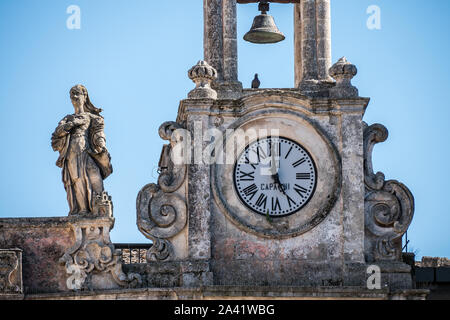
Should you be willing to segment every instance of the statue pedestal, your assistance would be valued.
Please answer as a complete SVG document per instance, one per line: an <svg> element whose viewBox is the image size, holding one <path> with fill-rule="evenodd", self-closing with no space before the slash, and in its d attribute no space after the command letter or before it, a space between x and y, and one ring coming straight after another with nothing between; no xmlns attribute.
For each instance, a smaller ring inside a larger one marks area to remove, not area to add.
<svg viewBox="0 0 450 320"><path fill-rule="evenodd" d="M91 290L108 289L116 289L122 287L128 287L137 285L141 281L140 276L131 274L127 276L122 270L122 264L120 252L115 250L114 246L111 242L109 233L114 225L114 218L108 216L95 218L85 217L80 217L70 224L75 236L75 242L74 246L67 250L59 262L65 266L66 273L69 275L66 282L67 288L71 290L78 290L87 289Z"/></svg>

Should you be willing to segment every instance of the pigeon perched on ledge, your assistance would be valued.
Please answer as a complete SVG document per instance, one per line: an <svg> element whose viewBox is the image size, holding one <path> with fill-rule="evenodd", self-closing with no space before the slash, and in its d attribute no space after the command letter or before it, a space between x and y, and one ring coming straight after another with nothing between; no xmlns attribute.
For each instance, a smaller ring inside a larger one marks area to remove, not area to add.
<svg viewBox="0 0 450 320"><path fill-rule="evenodd" d="M255 74L255 77L253 81L252 82L251 86L254 90L255 89L259 88L261 83L260 82L259 77L258 79L258 74Z"/></svg>

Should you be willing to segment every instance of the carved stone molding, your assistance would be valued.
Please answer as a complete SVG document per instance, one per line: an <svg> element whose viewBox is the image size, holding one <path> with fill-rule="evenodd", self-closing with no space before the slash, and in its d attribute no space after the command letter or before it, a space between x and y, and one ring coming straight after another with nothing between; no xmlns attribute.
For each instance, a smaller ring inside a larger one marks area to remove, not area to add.
<svg viewBox="0 0 450 320"><path fill-rule="evenodd" d="M65 270L69 276L66 282L67 288L71 290L96 289L112 289L120 287L135 287L142 282L140 276L136 274L125 274L122 270L122 265L120 251L115 249L110 240L109 232L114 223L114 219L108 218L99 218L82 220L72 223L71 226L74 232L76 240L74 246L67 251L60 260L60 263L65 266Z"/></svg>
<svg viewBox="0 0 450 320"><path fill-rule="evenodd" d="M177 143L181 142L183 136L177 134L177 130L182 128L177 122L166 122L160 127L159 132L162 139L170 141L170 144L164 146L162 152L159 165L160 175L158 179L158 184L147 184L139 193L137 199L137 224L140 231L149 239L153 241L153 246L147 253L147 261L167 261L174 258L174 252L173 247L169 239L177 235L185 228L187 221L187 209L185 197L182 191L180 196L177 192L186 180L186 164L175 164L172 159L172 153L173 149Z"/></svg>
<svg viewBox="0 0 450 320"><path fill-rule="evenodd" d="M388 132L386 128L378 123L371 126L365 124L364 137L364 151L365 155L364 159L365 181L366 192L365 201L365 226L366 230L365 245L366 257L369 262L375 261L392 260L401 260L401 241L402 237L409 227L413 218L414 210L414 197L406 186L399 182L394 180L385 181L385 177L383 173L379 172L375 174L373 171L372 158L372 154L373 148L376 143L383 142L388 138Z"/></svg>
<svg viewBox="0 0 450 320"><path fill-rule="evenodd" d="M147 252L147 253L146 257L147 261L162 261L166 260L172 256L173 254L173 249L171 244L169 241L162 239L156 238L153 240L153 244L152 246Z"/></svg>
<svg viewBox="0 0 450 320"><path fill-rule="evenodd" d="M22 271L22 249L0 249L0 300L2 295L6 294L7 295L11 294L15 295L19 294L23 294Z"/></svg>

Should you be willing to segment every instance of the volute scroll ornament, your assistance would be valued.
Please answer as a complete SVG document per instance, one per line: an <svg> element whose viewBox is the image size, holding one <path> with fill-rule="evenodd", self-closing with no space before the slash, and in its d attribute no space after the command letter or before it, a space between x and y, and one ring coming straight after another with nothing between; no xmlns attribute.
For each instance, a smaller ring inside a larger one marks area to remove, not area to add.
<svg viewBox="0 0 450 320"><path fill-rule="evenodd" d="M68 289L75 290L112 289L118 287L135 287L142 283L140 275L131 273L126 275L122 270L121 254L120 250L115 250L114 246L111 242L109 232L114 222L114 219L108 218L97 218L77 221L72 224L72 228L74 232L76 240L74 246L67 251L59 261L65 268L68 277L66 283Z"/></svg>
<svg viewBox="0 0 450 320"><path fill-rule="evenodd" d="M177 164L172 161L173 152L175 145L182 142L183 136L176 131L182 127L176 122L166 122L160 127L159 131L160 137L164 140L170 141L170 144L164 146L163 148L159 165L160 175L158 179L158 185L164 192L173 193L179 189L184 181L186 176L186 167L185 163Z"/></svg>
<svg viewBox="0 0 450 320"><path fill-rule="evenodd" d="M369 126L365 123L364 138L364 151L365 155L364 159L365 181L366 192L365 201L365 220L366 236L366 252L368 260L372 261L395 260L401 260L401 239L409 227L413 218L414 212L414 197L405 185L397 181L393 180L385 181L385 177L383 173L379 172L375 174L373 171L372 160L372 152L375 144L386 140L388 136L388 131L384 126L377 124Z"/></svg>
<svg viewBox="0 0 450 320"><path fill-rule="evenodd" d="M176 194L166 194L156 184L150 184L145 186L138 195L137 203L139 227L145 236L153 240L153 238L166 239L174 236L181 232L186 224L187 218L187 213L185 201L181 197Z"/></svg>
<svg viewBox="0 0 450 320"><path fill-rule="evenodd" d="M177 143L183 142L183 135L176 130L183 128L177 122L167 122L160 126L159 133L162 139L170 141L170 144L164 145L159 164L160 175L158 179L158 184L147 184L139 193L137 199L137 224L140 231L149 239L153 241L153 246L147 253L147 261L167 261L174 258L174 252L173 247L169 239L179 234L185 227L187 223L187 207L183 192L177 192L183 184L186 178L186 164L182 163L174 163L173 158L173 150Z"/></svg>
<svg viewBox="0 0 450 320"><path fill-rule="evenodd" d="M3 294L23 294L22 273L22 250L18 249L0 249L0 296Z"/></svg>
<svg viewBox="0 0 450 320"><path fill-rule="evenodd" d="M373 149L375 144L387 141L388 135L388 131L383 125L379 124L375 124L369 127L365 122L364 124L364 150L365 154L364 161L365 184L367 188L374 190L379 190L383 187L385 180L385 175L381 172L374 173L373 169L372 156Z"/></svg>

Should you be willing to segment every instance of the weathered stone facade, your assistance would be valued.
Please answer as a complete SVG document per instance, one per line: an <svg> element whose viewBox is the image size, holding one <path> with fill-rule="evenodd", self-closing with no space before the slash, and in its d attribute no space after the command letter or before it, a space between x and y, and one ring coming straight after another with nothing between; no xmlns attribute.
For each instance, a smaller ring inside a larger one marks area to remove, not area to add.
<svg viewBox="0 0 450 320"><path fill-rule="evenodd" d="M5 296L6 300L7 298L14 299L21 298L23 295L22 268L22 250L17 248L13 249L0 249L0 296Z"/></svg>
<svg viewBox="0 0 450 320"><path fill-rule="evenodd" d="M0 219L0 248L17 247L24 251L23 271L26 297L30 299L179 299L262 298L311 299L329 298L340 299L423 299L428 291L414 290L410 266L401 261L401 238L408 228L414 213L414 200L408 189L398 181L385 181L383 174L372 172L372 146L387 139L387 130L380 124L369 126L362 121L370 99L361 97L350 81L357 73L356 67L343 58L331 67L330 0L271 1L295 4L296 66L296 84L294 89L242 89L237 72L236 3L256 2L244 0L204 0L205 25L204 58L187 73L196 86L180 104L176 121L164 123L158 131L162 139L169 142L163 148L159 165L160 176L157 182L144 186L137 196L137 227L154 244L147 254L147 263L123 266L108 236L115 220L106 204L111 199L106 195L97 199L106 203L99 215L81 215L55 219ZM299 142L309 151L318 172L315 190L310 200L297 213L276 218L256 214L239 199L233 179L234 163L217 162L226 152L223 146L232 140L238 154L252 141L235 141L236 132L251 130L266 132L277 129L280 136ZM368 287L368 267L374 264L381 272L380 286L372 290ZM223 137L214 141L201 135L209 128ZM212 146L209 157L217 161L206 163L201 152ZM180 143L186 147L181 154L177 154Z"/></svg>
<svg viewBox="0 0 450 320"><path fill-rule="evenodd" d="M75 238L70 226L70 222L71 218L22 218L18 219L0 219L0 248L20 248L23 252L22 264L23 284L25 294L58 292L67 290L66 285L66 275L63 267L59 265L59 260L68 249L73 245Z"/></svg>
<svg viewBox="0 0 450 320"><path fill-rule="evenodd" d="M146 186L138 197L138 216L146 217L163 212L152 204L161 206L162 200L176 197L181 200L170 201L180 214L172 214L171 227L185 225L184 229L165 236L164 245L155 242L161 253L171 247L171 255L164 254L155 265L160 270L165 266L181 270L174 266L187 261L197 264L204 261L208 267L198 272L195 285L324 286L366 286L368 266L373 263L381 267L383 287L393 290L413 288L409 266L401 262L399 241L411 222L414 207L412 195L403 185L394 181L379 181L376 187L370 182L382 176L371 171L371 154L374 143L383 141L373 131L383 126L377 125L369 127L362 120L370 99L360 97L351 80L357 73L356 67L343 58L331 67L329 1L304 0L295 5L296 21L296 76L299 89L234 89L231 95L229 84L236 80L237 55L235 50L224 50L225 35L235 38L235 1L205 1L205 36L205 58L217 72L217 81L212 86L218 93L207 98L191 95L181 102L177 119L172 127L186 130L193 138L199 128L219 130L224 136L223 143L234 138L227 130L269 129L278 128L281 136L300 140L313 156L320 173L315 195L301 213L270 221L251 212L239 199L233 186L233 164L188 164L184 184L176 178L178 189L165 191L158 185ZM194 148L204 149L208 143L204 141L199 145L194 143L189 156L196 153ZM147 269L150 273L146 278L160 277L160 272ZM215 156L220 159L223 148L213 148L219 152ZM246 146L238 144L237 149L242 150ZM185 205L187 209L187 222L184 213ZM174 276L184 271L173 271ZM166 146L162 154L168 154ZM180 280L179 285L188 285Z"/></svg>

